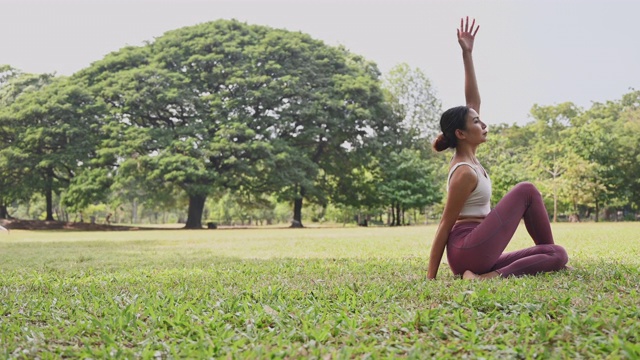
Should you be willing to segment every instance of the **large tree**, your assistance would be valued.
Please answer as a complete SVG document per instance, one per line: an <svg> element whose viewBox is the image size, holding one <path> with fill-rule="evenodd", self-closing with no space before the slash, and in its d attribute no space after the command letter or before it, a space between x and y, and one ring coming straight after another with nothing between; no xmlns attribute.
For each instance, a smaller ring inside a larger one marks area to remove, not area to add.
<svg viewBox="0 0 640 360"><path fill-rule="evenodd" d="M10 149L12 154L21 161L15 165L21 168L19 184L25 184L32 191L40 193L44 196L46 203L46 220L53 220L53 196L67 188L82 166L94 157L97 145L98 125L102 107L96 103L94 97L84 88L75 84L68 78L53 78L50 83L31 91L23 91L8 108L5 120L9 121L14 131Z"/></svg>
<svg viewBox="0 0 640 360"><path fill-rule="evenodd" d="M590 109L580 116L574 119L573 126L568 134L568 140L574 152L589 165L588 177L583 179L586 183L586 187L592 191L590 198L595 209L595 221L599 220L600 211L609 207L618 207L628 202L627 191L628 187L637 177L634 155L637 154L637 142L633 145L629 144L630 136L627 131L633 128L633 121L626 122L627 116L631 115L634 107L632 96L628 96L627 100L632 104L627 104L623 101L610 101L606 103L594 103Z"/></svg>
<svg viewBox="0 0 640 360"><path fill-rule="evenodd" d="M437 171L441 164L441 157L434 154L430 148L430 142L439 130L439 117L441 110L441 105L429 80L422 70L418 68L413 69L403 62L391 69L383 78L383 87L386 101L390 109L390 118L396 121L394 131L388 132L384 148L378 155L377 187L380 199L390 207L394 225L401 225L404 212L409 209L421 209L440 200L440 185L442 180Z"/></svg>
<svg viewBox="0 0 640 360"><path fill-rule="evenodd" d="M0 69L0 219L9 217L7 206L15 200L27 200L31 197L34 185L30 176L28 176L31 169L26 161L28 154L18 144L18 139L25 134L20 129L25 129L24 124L17 117L17 113L21 111L20 106L14 105L19 98L32 96L32 93L37 92L52 81L53 76L49 74L29 74L4 64Z"/></svg>
<svg viewBox="0 0 640 360"><path fill-rule="evenodd" d="M142 47L128 47L109 55L78 74L110 107L113 115L111 126L112 140L104 143L103 155L109 159L116 178L131 177L130 171L138 171L154 186L180 187L190 199L186 228L200 228L206 197L225 188L252 192L278 191L282 199L290 199L300 209L304 196L319 201L327 196L320 180L323 176L337 175L346 161L375 130L382 128L378 109L383 102L379 91L375 67L343 49L330 47L301 33L249 25L236 21L221 20L171 31ZM122 166L133 162L137 166Z"/></svg>
<svg viewBox="0 0 640 360"><path fill-rule="evenodd" d="M572 120L581 113L581 109L569 101L555 106L540 106L535 104L532 108L531 113L535 120L530 126L535 136L531 138L528 156L532 173L536 174L545 194L549 194L552 198L552 220L557 223L558 203L562 187L562 177L572 164L567 161L569 149L565 137Z"/></svg>

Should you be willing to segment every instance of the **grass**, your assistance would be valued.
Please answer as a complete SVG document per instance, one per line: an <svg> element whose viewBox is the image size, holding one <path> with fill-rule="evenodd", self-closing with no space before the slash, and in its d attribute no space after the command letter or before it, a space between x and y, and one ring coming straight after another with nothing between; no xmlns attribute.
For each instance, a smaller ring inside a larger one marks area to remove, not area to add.
<svg viewBox="0 0 640 360"><path fill-rule="evenodd" d="M0 234L0 357L7 358L352 358L625 358L640 359L640 303L639 299L640 261L639 223L582 224L554 225L556 241L567 248L574 271L483 282L468 282L455 279L444 263L437 281L425 281L428 250L436 227L236 230L96 232L44 232L12 231L10 235ZM531 245L521 226L508 250Z"/></svg>

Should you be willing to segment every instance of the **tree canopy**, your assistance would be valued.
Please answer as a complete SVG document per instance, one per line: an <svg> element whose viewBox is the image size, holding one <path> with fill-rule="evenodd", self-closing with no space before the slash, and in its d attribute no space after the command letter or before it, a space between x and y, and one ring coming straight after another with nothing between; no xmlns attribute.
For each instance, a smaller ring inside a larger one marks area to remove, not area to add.
<svg viewBox="0 0 640 360"><path fill-rule="evenodd" d="M341 48L331 47L305 34L221 20L171 31L142 47L127 47L106 56L75 76L107 104L110 114L104 131L111 136L103 142L101 153L106 162L111 162L114 181L119 182L137 176L145 179L148 188L179 187L189 197L188 228L199 228L206 197L226 189L253 192L276 191L281 199L295 202L294 219L301 223L299 212L304 197L320 203L326 202L332 191L330 178L350 171L367 154L369 143L394 126L392 117L387 116L375 65Z"/></svg>

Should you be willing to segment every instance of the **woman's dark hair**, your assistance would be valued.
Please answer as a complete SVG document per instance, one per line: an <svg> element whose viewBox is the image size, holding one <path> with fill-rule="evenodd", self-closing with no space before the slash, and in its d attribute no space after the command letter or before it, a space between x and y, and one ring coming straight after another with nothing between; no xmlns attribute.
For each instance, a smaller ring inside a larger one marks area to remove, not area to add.
<svg viewBox="0 0 640 360"><path fill-rule="evenodd" d="M459 129L465 130L466 126L466 119L469 109L467 106L459 106L446 110L442 115L440 121L440 125L442 133L436 138L433 144L433 149L439 152L451 148L455 148L457 145L457 139L454 132Z"/></svg>

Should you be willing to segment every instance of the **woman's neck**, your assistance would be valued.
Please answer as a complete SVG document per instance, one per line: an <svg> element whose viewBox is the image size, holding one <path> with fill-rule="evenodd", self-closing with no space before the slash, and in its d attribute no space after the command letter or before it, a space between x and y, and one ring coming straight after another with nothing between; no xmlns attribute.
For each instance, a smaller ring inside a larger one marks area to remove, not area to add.
<svg viewBox="0 0 640 360"><path fill-rule="evenodd" d="M456 149L455 153L454 158L458 160L457 162L464 161L466 161L474 163L479 163L476 156L476 147L464 146L460 146L463 144L459 144L459 145Z"/></svg>

